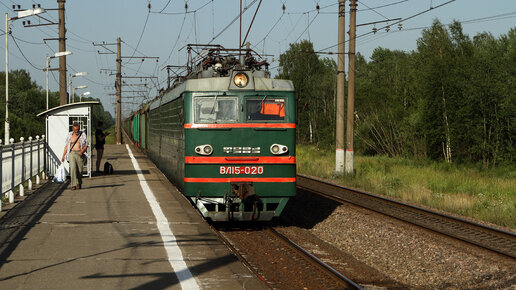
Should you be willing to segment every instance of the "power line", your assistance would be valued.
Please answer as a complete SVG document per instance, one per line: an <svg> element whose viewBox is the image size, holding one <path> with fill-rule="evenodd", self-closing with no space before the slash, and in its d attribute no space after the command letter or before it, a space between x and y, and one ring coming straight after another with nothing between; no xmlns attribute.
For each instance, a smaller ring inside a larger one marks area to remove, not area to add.
<svg viewBox="0 0 516 290"><path fill-rule="evenodd" d="M155 14L170 15L181 15L185 13L187 13L188 14L197 12L206 6L214 1L215 0L208 0L207 2L198 8L194 10L187 11L187 7L185 7L185 12L162 12L163 10L159 12L155 11L151 11L149 12Z"/></svg>
<svg viewBox="0 0 516 290"><path fill-rule="evenodd" d="M123 40L121 40L121 42L128 46L132 49L141 54L144 56L148 56L146 54L138 50L133 46L132 46L128 43ZM129 64L131 63L127 63L125 64Z"/></svg>
<svg viewBox="0 0 516 290"><path fill-rule="evenodd" d="M256 47L265 40L277 25L281 20L285 14L283 13L278 19L268 32L265 36L264 38L254 45L252 46L255 47Z"/></svg>
<svg viewBox="0 0 516 290"><path fill-rule="evenodd" d="M322 7L321 6L318 10L317 8L315 9L302 12L291 12L287 14L291 14L294 15L299 14L304 14L316 12L320 12L320 10L328 8L333 6L337 6L338 4L339 3L335 3Z"/></svg>
<svg viewBox="0 0 516 290"><path fill-rule="evenodd" d="M361 1L356 1L358 2L364 6L371 10L382 17L386 19L390 19L389 18L380 13L375 9L368 6Z"/></svg>
<svg viewBox="0 0 516 290"><path fill-rule="evenodd" d="M170 4L171 0L168 0L167 4L165 5L163 9L159 12L157 13L162 13L168 6Z"/></svg>
<svg viewBox="0 0 516 290"><path fill-rule="evenodd" d="M185 21L186 17L186 13L185 12L183 19L180 29L180 30L177 37L175 42L170 52L168 57L167 58L164 62L166 64L170 58L174 50L175 49L180 37Z"/></svg>
<svg viewBox="0 0 516 290"><path fill-rule="evenodd" d="M214 37L212 39L208 44L210 44L223 33L236 21L239 19L240 15L240 12L233 20ZM253 0L252 2L245 7L244 8L242 11L242 15L243 14L251 7L257 2L257 0Z"/></svg>
<svg viewBox="0 0 516 290"><path fill-rule="evenodd" d="M34 68L38 70L43 70L43 68L39 68L32 64L33 63L29 61L21 49L16 40L14 37L11 37L13 40L15 44L25 60Z"/></svg>
<svg viewBox="0 0 516 290"><path fill-rule="evenodd" d="M8 10L12 10L12 8L5 4L6 3L0 2L3 6L5 6Z"/></svg>
<svg viewBox="0 0 516 290"><path fill-rule="evenodd" d="M392 3L383 5L371 8L365 9L358 9L357 12L361 12L371 10L387 7L403 3L408 1L410 0L401 0L403 1L399 1ZM337 13L338 12L334 13L337 14Z"/></svg>
<svg viewBox="0 0 516 290"><path fill-rule="evenodd" d="M319 14L318 12L314 17L309 23L307 26L299 36L294 42L294 43L298 43L297 42L301 37L309 28L314 21L316 19Z"/></svg>
<svg viewBox="0 0 516 290"><path fill-rule="evenodd" d="M426 13L434 9L436 9L449 4L456 1L457 0L450 0L435 7L431 7L425 10L410 16L402 19L393 23L392 25L398 24ZM357 39L373 33L375 32L371 31L357 36L354 38ZM339 43L320 50L319 51L324 53L323 51L333 48L339 45L339 44ZM391 25L387 25L385 26L379 29L379 30L385 28ZM344 41L344 43L345 43L350 40L346 40L348 41Z"/></svg>
<svg viewBox="0 0 516 290"><path fill-rule="evenodd" d="M150 14L151 5L149 2L148 7L148 12L143 28L138 41L135 49L134 49L132 54L131 57L132 58L136 52L140 44L144 33L147 25Z"/></svg>

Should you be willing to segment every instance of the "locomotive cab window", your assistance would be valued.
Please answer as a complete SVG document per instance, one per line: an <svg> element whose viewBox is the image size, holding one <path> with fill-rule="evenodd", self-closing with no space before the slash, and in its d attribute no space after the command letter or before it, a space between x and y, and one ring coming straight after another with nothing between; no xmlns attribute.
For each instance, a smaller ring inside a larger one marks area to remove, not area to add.
<svg viewBox="0 0 516 290"><path fill-rule="evenodd" d="M199 97L195 98L195 123L217 123L236 122L238 117L237 110L237 97L222 97L216 96L214 97Z"/></svg>
<svg viewBox="0 0 516 290"><path fill-rule="evenodd" d="M281 98L265 96L259 99L250 99L246 100L246 118L248 121L259 120L281 121L285 120L286 108L285 109L286 103L284 98Z"/></svg>

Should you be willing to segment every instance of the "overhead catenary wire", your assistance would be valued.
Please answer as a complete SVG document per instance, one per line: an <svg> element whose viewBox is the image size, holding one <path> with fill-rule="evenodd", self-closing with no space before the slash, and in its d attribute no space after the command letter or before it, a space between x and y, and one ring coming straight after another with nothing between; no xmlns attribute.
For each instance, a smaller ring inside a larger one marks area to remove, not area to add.
<svg viewBox="0 0 516 290"><path fill-rule="evenodd" d="M187 15L185 12L183 19L178 35L167 58L164 62L165 65L169 60L176 47L181 35L186 18L186 14Z"/></svg>
<svg viewBox="0 0 516 290"><path fill-rule="evenodd" d="M319 14L320 13L317 13L308 24L307 26L299 36L294 42L294 43L298 43L297 42L301 37L309 28L315 20Z"/></svg>
<svg viewBox="0 0 516 290"><path fill-rule="evenodd" d="M235 22L239 19L240 15L240 13L227 25L214 37L207 43L210 44L222 34ZM257 0L253 0L253 1L242 9L242 15L251 7L257 2Z"/></svg>
<svg viewBox="0 0 516 290"><path fill-rule="evenodd" d="M371 10L382 17L386 19L390 19L389 18L382 14L377 11L376 12L376 8L372 8L368 6L364 3L361 1L356 1L367 8Z"/></svg>
<svg viewBox="0 0 516 290"><path fill-rule="evenodd" d="M165 12L159 11L161 12L155 11L150 11L150 13L155 14L172 15L183 15L184 13L191 14L197 12L205 7L209 4L213 2L215 0L208 0L207 2L202 5L198 8L194 10L190 10L185 12Z"/></svg>
<svg viewBox="0 0 516 290"><path fill-rule="evenodd" d="M395 24L400 23L402 22L416 17L434 9L439 8L446 5L456 1L457 0L451 0L434 7L431 7L427 9L400 20L394 23ZM311 52L307 51L306 53L325 54L336 54L338 53L331 52L327 52L328 49L336 47L339 44L337 44L326 48ZM374 32L370 31L372 32L365 33L357 36L355 39L364 37L368 35L370 35ZM278 69L280 65L278 64L279 65L270 68L270 70ZM383 27L379 29L383 29L388 26L387 25ZM349 41L349 39L344 42L345 43Z"/></svg>
<svg viewBox="0 0 516 290"><path fill-rule="evenodd" d="M144 34L149 18L150 14L151 5L149 2L148 7L148 11L144 25L142 29L142 31L139 37L136 47L133 51L131 57L129 59L133 57L135 54L140 44Z"/></svg>
<svg viewBox="0 0 516 290"><path fill-rule="evenodd" d="M260 41L253 45L253 47L257 47L260 43L264 42L265 40L278 24L281 20L285 14L281 14L281 15L265 36L265 37L260 40Z"/></svg>
<svg viewBox="0 0 516 290"><path fill-rule="evenodd" d="M404 22L410 19L414 18L418 16L426 13L430 11L444 6L456 1L457 0L450 0L446 2L436 6L435 7L431 7L427 9L395 22L392 25L393 25ZM369 31L371 32L364 33L355 37L355 39L357 39L374 33L373 31ZM324 51L335 47L339 45L339 43L336 44L319 50L319 51L324 52ZM378 29L383 29L390 25L386 25L382 27ZM344 41L344 43L349 42L349 38L348 40Z"/></svg>

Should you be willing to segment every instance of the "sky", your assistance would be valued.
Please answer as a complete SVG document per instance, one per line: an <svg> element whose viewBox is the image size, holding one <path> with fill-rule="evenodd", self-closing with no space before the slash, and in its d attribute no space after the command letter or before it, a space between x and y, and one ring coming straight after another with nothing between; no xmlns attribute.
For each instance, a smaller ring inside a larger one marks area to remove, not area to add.
<svg viewBox="0 0 516 290"><path fill-rule="evenodd" d="M116 55L107 53L106 47L116 52L116 45L97 46L102 43L113 44L119 36L122 41L122 73L127 86L123 87L123 115L134 110L157 95L157 89L166 87L167 78L166 65L185 65L187 59L185 45L190 43L219 44L227 48L237 48L239 40L239 18L240 0L67 0L66 5L67 50L74 53L67 57L68 73L89 72L85 75L72 78L72 87L86 85L86 89L77 89L77 94L89 91L91 96L100 99L106 109L114 116ZM436 18L443 24L449 24L454 20L462 22L465 33L472 37L481 32L488 32L497 37L516 27L516 0L495 0L489 1L469 0L359 0L357 10L357 25L379 21L389 21L376 24L377 33L371 33L374 25L364 25L357 28L356 50L368 59L377 47L407 51L415 50L423 28L429 27ZM248 31L257 7L260 5L247 39L255 51L268 59L272 75L277 74L279 55L289 48L290 44L306 39L312 42L316 51L336 52L338 31L338 0L262 0L242 0L242 40ZM35 16L9 22L12 35L9 39L9 70L26 69L39 86L45 89L45 68L46 55L52 55L59 50L57 41L44 39L58 37L58 25L24 27L23 20L30 20L32 25L49 22ZM22 9L28 9L37 4L46 9L57 8L57 0L0 0L0 12L11 17L17 16L11 5L20 5ZM50 72L49 85L51 91L58 91L59 72ZM49 11L40 16L57 23L57 11ZM346 1L346 31L349 26L349 1ZM0 27L0 36L5 39L5 24ZM51 61L51 68L58 68L58 58ZM5 53L5 41L1 40L2 57ZM396 23L399 17L402 21L401 31ZM10 102L22 101L11 95ZM388 33L383 27L392 24ZM5 70L5 64L2 60L1 72ZM336 57L321 53L321 57Z"/></svg>

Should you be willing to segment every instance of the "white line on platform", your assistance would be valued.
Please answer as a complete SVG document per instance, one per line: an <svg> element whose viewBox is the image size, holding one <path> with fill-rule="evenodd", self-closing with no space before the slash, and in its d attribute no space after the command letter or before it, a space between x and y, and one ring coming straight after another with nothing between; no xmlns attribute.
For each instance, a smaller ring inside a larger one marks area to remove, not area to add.
<svg viewBox="0 0 516 290"><path fill-rule="evenodd" d="M136 159L135 159L129 146L126 144L128 152L138 176L141 187L156 218L158 228L164 244L165 249L167 253L169 262L179 281L182 289L199 289L199 286L188 268L183 258L182 253L176 241L176 239L169 226L169 222L163 213L153 193L148 185Z"/></svg>

